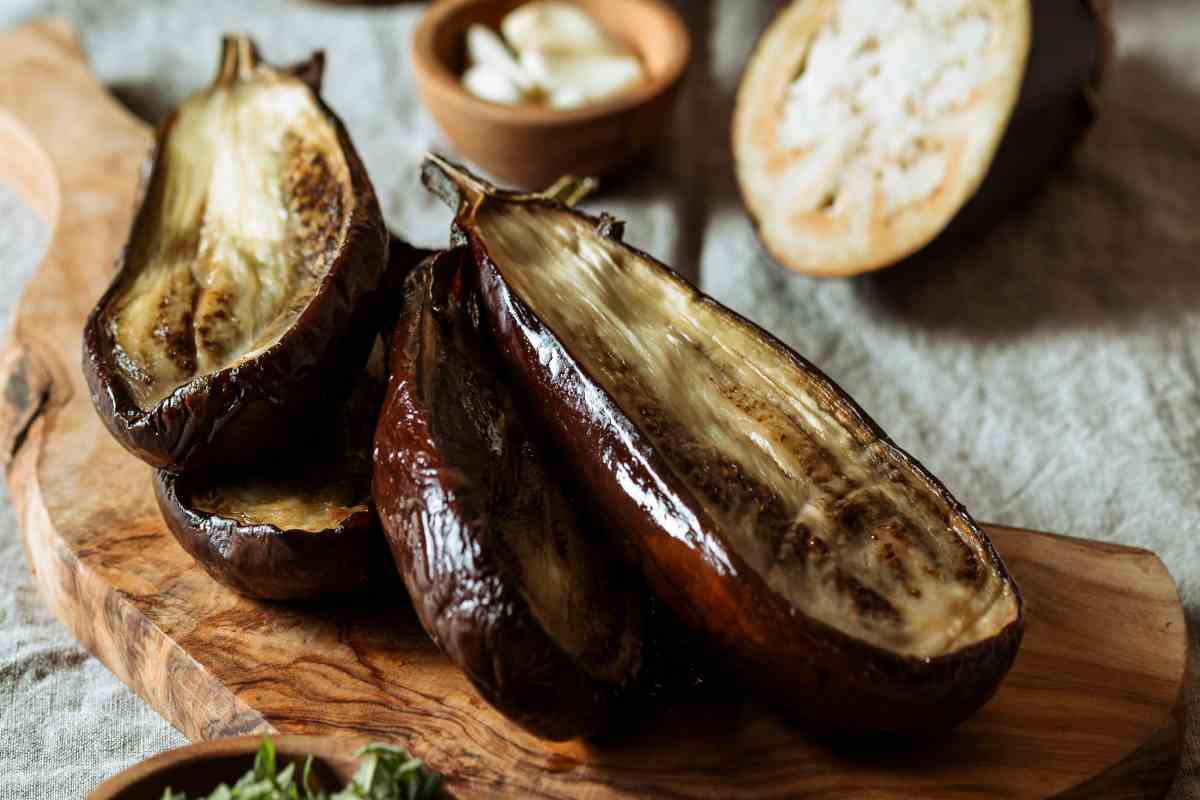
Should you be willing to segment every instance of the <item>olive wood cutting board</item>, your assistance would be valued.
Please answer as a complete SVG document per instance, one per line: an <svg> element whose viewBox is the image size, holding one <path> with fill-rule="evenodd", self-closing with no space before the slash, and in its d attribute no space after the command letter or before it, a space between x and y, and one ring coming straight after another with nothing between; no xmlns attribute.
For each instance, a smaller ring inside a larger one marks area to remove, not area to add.
<svg viewBox="0 0 1200 800"><path fill-rule="evenodd" d="M150 470L118 447L93 412L79 366L82 321L109 280L132 215L139 171L151 141L151 131L112 100L90 72L73 31L62 22L45 22L0 35L0 179L16 189L53 229L49 250L16 309L11 341L0 359L0 445L31 568L49 606L79 641L189 739L207 739L255 731L396 740L448 775L455 794L466 797L604 798L637 796L702 797L1028 798L1041 797L1136 798L1160 796L1172 779L1180 748L1181 694L1187 665L1185 624L1177 590L1164 565L1149 551L994 526L989 531L1028 599L1027 634L1017 662L992 702L950 736L926 746L869 751L823 741L734 689L710 690L685 706L650 713L619 738L601 742L545 743L517 729L488 707L422 633L400 584L375 587L370 596L299 606L269 605L240 597L213 583L169 537L153 502Z"/></svg>

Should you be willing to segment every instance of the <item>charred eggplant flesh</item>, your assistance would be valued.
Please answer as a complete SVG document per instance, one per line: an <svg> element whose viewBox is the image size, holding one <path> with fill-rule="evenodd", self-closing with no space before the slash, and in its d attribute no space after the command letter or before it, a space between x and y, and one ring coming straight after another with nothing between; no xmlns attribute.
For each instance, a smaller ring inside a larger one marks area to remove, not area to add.
<svg viewBox="0 0 1200 800"><path fill-rule="evenodd" d="M593 219L543 196L502 193L454 165L434 157L426 161L424 177L431 189L456 204L456 234L472 247L484 313L503 358L575 474L614 519L611 530L631 562L640 566L650 585L680 616L805 716L841 726L882 730L929 729L955 724L987 700L1013 661L1023 625L1019 591L983 532L942 484L890 440L844 392L804 359L766 332L702 294L668 268L620 241L620 226L609 218Z"/></svg>
<svg viewBox="0 0 1200 800"><path fill-rule="evenodd" d="M284 71L263 64L250 40L232 36L225 41L220 68L213 85L184 102L160 128L152 168L116 278L91 315L85 330L84 368L98 412L119 441L149 464L174 470L216 463L241 463L286 439L289 425L320 398L333 410L364 363L376 332L377 296L387 263L387 235L374 191L341 123L319 99L321 59Z"/></svg>

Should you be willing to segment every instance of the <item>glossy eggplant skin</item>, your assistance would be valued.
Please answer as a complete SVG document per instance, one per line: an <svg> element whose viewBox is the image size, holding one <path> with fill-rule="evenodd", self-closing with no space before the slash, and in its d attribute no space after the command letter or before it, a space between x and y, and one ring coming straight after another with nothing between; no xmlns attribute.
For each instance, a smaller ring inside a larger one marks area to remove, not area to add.
<svg viewBox="0 0 1200 800"><path fill-rule="evenodd" d="M389 388L376 433L374 496L397 565L425 630L489 703L525 729L543 738L561 740L596 733L619 711L626 689L634 684L641 664L642 584L605 551L580 538L581 523L527 433L508 389L488 362L476 328L477 312L461 268L465 252L458 248L435 256L410 277L391 351ZM582 544L584 569L592 571L594 581L571 572L559 596L561 606L574 602L567 596L576 591L587 597L586 614L567 622L587 628L587 646L571 654L542 622L528 588L530 564L538 559L518 554L512 538L527 536L565 550ZM610 625L597 634L595 625Z"/></svg>
<svg viewBox="0 0 1200 800"><path fill-rule="evenodd" d="M120 255L116 277L89 316L84 329L82 366L95 409L110 432L129 452L154 467L173 471L245 463L286 445L296 425L306 416L334 411L366 360L378 330L382 285L388 265L388 234L374 189L342 123L319 98L323 58L319 54L311 61L285 70L309 86L312 101L334 129L349 172L354 199L341 245L310 301L289 328L263 351L211 373L197 374L147 409L140 405L121 369L113 335L104 320L134 277L129 244ZM149 201L156 172L161 169L178 112L167 118L160 128L128 242L133 243L153 221ZM309 207L336 213L347 204L335 181L310 188ZM226 39L226 50L239 45L234 39Z"/></svg>
<svg viewBox="0 0 1200 800"><path fill-rule="evenodd" d="M412 245L398 235L393 234L389 235L388 268L381 294L387 298L401 297L408 277L419 265L437 252ZM384 328L394 324L399 310L386 302L380 302L380 327ZM384 342L390 342L390 332Z"/></svg>
<svg viewBox="0 0 1200 800"><path fill-rule="evenodd" d="M381 360L378 371L361 374L348 400L312 439L304 441L272 462L235 473L227 469L181 473L157 470L154 479L155 496L163 518L178 543L218 582L246 596L271 600L293 600L351 591L363 587L389 554L370 496L372 437L384 386Z"/></svg>
<svg viewBox="0 0 1200 800"><path fill-rule="evenodd" d="M205 512L195 506L191 476L156 470L154 480L155 497L164 520L178 543L219 583L249 597L270 600L294 600L352 591L365 585L380 557L386 558L382 532L373 509L352 512L333 528L317 531L280 527L264 523L255 524Z"/></svg>
<svg viewBox="0 0 1200 800"><path fill-rule="evenodd" d="M674 271L631 247L630 252L656 266L661 280L684 287L695 303L716 311L724 322L750 330L782 358L809 374L841 407L842 418L879 443L950 507L952 514L981 542L987 565L1009 583L1016 605L1015 619L987 639L940 657L925 658L897 654L850 636L808 616L782 598L733 548L715 519L708 515L643 432L573 353L571 343L561 340L511 287L469 219L478 202L460 205L453 237L471 246L486 321L507 368L549 436L597 505L611 516L618 544L628 562L638 568L653 591L691 628L725 657L751 688L825 730L909 735L939 732L959 723L990 699L1015 658L1023 632L1023 612L1019 593L988 539L941 483L893 443L851 398L806 360L765 331L696 290ZM580 216L597 235L619 241L621 229L611 218L590 218L551 200L524 195L507 195L507 199ZM442 168L427 161L423 178L430 189L446 199L454 184Z"/></svg>

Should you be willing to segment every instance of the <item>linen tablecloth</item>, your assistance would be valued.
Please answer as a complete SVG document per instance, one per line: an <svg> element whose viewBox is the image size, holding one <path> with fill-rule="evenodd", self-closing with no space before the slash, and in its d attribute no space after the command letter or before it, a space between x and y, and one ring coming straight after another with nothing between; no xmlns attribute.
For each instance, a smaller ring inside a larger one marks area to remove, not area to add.
<svg viewBox="0 0 1200 800"><path fill-rule="evenodd" d="M987 236L923 269L854 280L817 281L784 273L762 251L739 204L730 164L728 130L733 96L747 53L776 5L765 0L680 0L694 34L695 58L677 114L663 145L620 179L610 180L596 202L628 220L627 239L697 279L705 290L771 330L820 365L984 520L1153 548L1164 559L1183 591L1193 643L1200 630L1200 158L1200 4L1192 0L1128 0L1117 5L1119 46L1106 91L1103 117L1081 150L1030 206L1017 210ZM115 0L0 0L0 28L52 13L72 19L98 74L135 113L152 120L211 77L221 32L244 29L259 38L266 56L281 63L322 47L328 54L326 97L345 121L373 177L391 227L419 245L444 244L449 213L418 187L417 166L425 149L446 147L414 96L407 48L421 5L350 8L273 0L208 2ZM0 799L79 797L114 771L184 740L66 635L42 604L30 579L10 506L0 499ZM0 185L0 325L6 325L21 284L47 243L47 233L35 216ZM1200 744L1189 734L1173 800L1200 798ZM1194 686L1189 717L1198 715Z"/></svg>

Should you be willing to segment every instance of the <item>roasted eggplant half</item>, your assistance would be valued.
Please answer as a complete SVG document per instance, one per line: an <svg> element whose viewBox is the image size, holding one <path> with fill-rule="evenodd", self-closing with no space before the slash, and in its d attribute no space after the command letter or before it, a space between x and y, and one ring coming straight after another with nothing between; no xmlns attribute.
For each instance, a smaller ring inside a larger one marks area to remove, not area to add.
<svg viewBox="0 0 1200 800"><path fill-rule="evenodd" d="M164 470L155 471L155 496L166 524L180 545L218 582L252 598L289 600L350 591L361 587L389 554L371 498L372 447L375 424L385 388L381 345L378 368L362 374L345 405L314 434L296 434L297 445L269 464L263 463L235 473L226 468L177 474Z"/></svg>
<svg viewBox="0 0 1200 800"><path fill-rule="evenodd" d="M560 740L595 733L619 711L622 699L636 684L642 660L644 584L623 565L562 485L560 473L549 466L519 413L514 395L496 371L477 326L478 306L463 272L464 251L458 248L433 257L409 279L391 351L389 388L376 433L374 495L392 552L424 629L490 703L518 724L541 737Z"/></svg>
<svg viewBox="0 0 1200 800"><path fill-rule="evenodd" d="M84 333L83 366L95 407L113 435L135 455L154 466L174 470L219 464L242 464L285 443L296 420L311 411L334 411L365 362L377 332L379 292L387 267L388 236L374 190L342 124L319 98L322 56L288 70L275 69L261 62L250 39L227 37L215 83L184 102L161 126L142 200L113 282L90 315Z"/></svg>
<svg viewBox="0 0 1200 800"><path fill-rule="evenodd" d="M613 520L608 529L654 590L682 620L721 650L750 683L809 719L844 729L888 732L945 729L966 717L990 697L1015 658L1023 625L1019 591L985 534L940 482L890 440L851 398L810 363L765 331L699 292L669 268L620 241L621 226L609 217L591 218L545 196L502 193L449 162L430 156L422 172L427 186L456 206L454 239L470 244L479 284L483 313L505 365L578 480Z"/></svg>
<svg viewBox="0 0 1200 800"><path fill-rule="evenodd" d="M793 0L762 35L740 84L733 122L733 153L743 198L763 242L776 260L793 269L817 276L848 275L889 266L942 237L949 242L984 229L1035 190L1053 166L1069 152L1095 118L1098 86L1111 46L1111 24L1106 0Z"/></svg>

